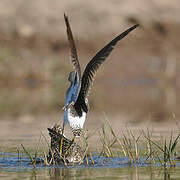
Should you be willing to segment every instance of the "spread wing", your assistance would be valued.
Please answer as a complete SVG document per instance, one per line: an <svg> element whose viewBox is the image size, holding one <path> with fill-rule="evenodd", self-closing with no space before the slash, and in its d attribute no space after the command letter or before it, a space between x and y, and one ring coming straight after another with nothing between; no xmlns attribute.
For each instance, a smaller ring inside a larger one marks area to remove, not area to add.
<svg viewBox="0 0 180 180"><path fill-rule="evenodd" d="M79 86L74 89L75 92L76 90L77 97L80 89L81 83L81 73L80 64L79 64L77 52L75 44L73 37L73 36L69 22L68 18L64 13L64 18L67 30L67 34L69 43L71 49L71 53L70 55L71 61L73 65L74 70L77 72L77 79Z"/></svg>
<svg viewBox="0 0 180 180"><path fill-rule="evenodd" d="M119 41L127 35L133 30L140 25L134 25L115 38L102 49L97 53L87 65L84 72L82 77L81 88L79 93L78 98L74 106L79 116L83 115L82 114L82 110L86 112L88 111L88 109L85 101L88 94L95 75L97 71L100 66L105 60L109 55L118 41Z"/></svg>

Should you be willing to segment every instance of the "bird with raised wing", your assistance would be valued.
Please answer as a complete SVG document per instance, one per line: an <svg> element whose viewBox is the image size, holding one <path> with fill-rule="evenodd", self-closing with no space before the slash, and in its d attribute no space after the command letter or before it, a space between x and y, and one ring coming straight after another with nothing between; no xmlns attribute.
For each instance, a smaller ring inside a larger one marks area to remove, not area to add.
<svg viewBox="0 0 180 180"><path fill-rule="evenodd" d="M69 123L71 129L73 133L74 137L79 137L81 134L86 117L89 107L88 102L88 94L96 73L101 64L103 63L112 51L117 42L119 41L127 35L138 26L138 24L131 27L116 37L110 42L93 57L87 65L81 78L81 70L79 62L76 48L68 18L64 13L65 24L66 24L68 40L70 45L71 53L70 55L71 61L73 65L74 71L70 72L68 80L70 82L70 86L67 91L66 94L64 110L65 110L64 115L63 127L63 131L66 124Z"/></svg>

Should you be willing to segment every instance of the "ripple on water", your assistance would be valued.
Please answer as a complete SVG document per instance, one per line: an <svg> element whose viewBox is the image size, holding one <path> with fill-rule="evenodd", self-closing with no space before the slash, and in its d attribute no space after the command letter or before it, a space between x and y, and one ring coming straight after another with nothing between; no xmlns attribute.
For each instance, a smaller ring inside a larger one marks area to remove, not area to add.
<svg viewBox="0 0 180 180"><path fill-rule="evenodd" d="M67 166L61 165L56 166L56 167L61 168L88 168L123 168L133 166L143 167L147 167L150 165L149 164L145 162L145 158L140 158L138 162L130 165L128 157L122 157L106 158L108 157L94 155L93 157L94 163L94 165L90 163L88 165L85 161L83 164L79 165L79 164ZM29 158L24 155L25 154L9 153L1 152L0 155L0 168L2 168L6 169L10 171L21 171L25 169L32 169L33 167L31 163L30 162ZM37 164L37 168L41 168L45 167L42 161L44 160L41 158L37 158L42 162ZM175 165L180 166L180 162ZM157 162L156 167L160 166L159 165ZM47 167L50 168L52 167Z"/></svg>
<svg viewBox="0 0 180 180"><path fill-rule="evenodd" d="M0 155L0 167L8 170L13 171L11 170L20 171L26 169L32 169L33 167L28 157L27 157L23 154L9 153L5 153L1 152ZM74 166L71 165L67 168L88 168L86 167L95 168L116 168L125 167L129 166L129 159L126 157L120 157L108 158L101 156L96 156L93 156L94 164L93 166L90 162L87 166L87 164L86 162L80 165L78 164ZM42 168L44 167L43 163L39 163L38 165L37 163L37 168ZM67 167L62 165L58 165L59 168L62 168ZM42 160L42 158L39 159Z"/></svg>
<svg viewBox="0 0 180 180"><path fill-rule="evenodd" d="M173 177L180 177L180 165L178 162L176 168L170 171L162 170L162 167L157 167L160 165L156 165L154 168L147 163L145 163L145 158L141 158L137 164L130 165L128 157L121 157L107 158L102 156L98 156L94 154L93 158L95 163L94 165L90 164L88 165L85 163L80 165L70 166L67 167L62 165L56 166L52 166L48 167L41 163L37 164L37 168L33 170L33 167L28 157L23 154L19 154L19 159L17 153L8 153L0 152L0 168L1 172L0 179L3 177L4 180L11 179L12 177L15 179L44 179L48 179L52 177L56 179L77 179L75 178L82 179L96 179L100 178L107 179L128 179L130 176L133 180L138 175L139 179L144 179L142 180L148 179L153 176L154 179L161 179L167 175ZM42 158L39 159L42 160Z"/></svg>

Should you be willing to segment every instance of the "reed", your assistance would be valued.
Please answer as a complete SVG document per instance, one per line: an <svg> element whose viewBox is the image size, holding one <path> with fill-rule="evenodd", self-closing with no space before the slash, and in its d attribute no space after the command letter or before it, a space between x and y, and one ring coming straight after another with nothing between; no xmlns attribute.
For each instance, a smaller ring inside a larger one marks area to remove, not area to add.
<svg viewBox="0 0 180 180"><path fill-rule="evenodd" d="M34 168L36 168L36 161L37 157L36 156L36 152L34 158L32 156L26 149L23 145L24 144L21 144L22 148L23 148L24 152L25 153L27 157L29 157L30 160Z"/></svg>
<svg viewBox="0 0 180 180"><path fill-rule="evenodd" d="M153 150L151 153L152 155L152 152L156 152L156 156L158 160L161 164L162 165L165 167L167 167L169 162L171 168L173 165L174 167L176 163L175 161L174 154L173 154L175 151L178 141L180 135L179 133L175 139L173 139L172 131L170 137L169 143L165 138L164 143L165 144L160 145L156 142L154 141L144 133L144 136L147 140L150 145L150 149L153 149L153 144L157 149L158 151ZM153 159L155 160L155 156Z"/></svg>
<svg viewBox="0 0 180 180"><path fill-rule="evenodd" d="M156 163L160 163L164 168L171 167L176 165L176 159L180 157L176 157L177 145L179 140L180 134L176 135L174 139L172 131L168 139L166 138L161 138L161 142L153 140L153 132L148 129L145 132L144 130L137 134L135 134L133 130L127 128L125 132L122 132L122 136L118 137L107 119L103 124L99 132L99 137L102 144L101 150L98 152L99 156L104 156L110 158L123 156L128 157L130 165L134 164L138 165L142 161L151 165L156 165ZM46 149L44 146L43 153L43 161L45 166L55 165L56 164L53 152L52 153L51 147L45 135L41 131L41 135L37 144L35 152L33 156L21 143L21 147L22 147L25 154L30 160L34 168L36 168L38 161L39 144L42 143L42 137L44 138ZM90 151L89 138L85 130L82 134L83 140L81 147L83 150L82 160L78 164L86 163L88 165L95 164L91 150ZM47 146L51 153L52 157L50 161L49 160L46 152ZM68 165L64 158L64 164L66 166ZM18 150L18 156L20 160L19 153L19 148Z"/></svg>

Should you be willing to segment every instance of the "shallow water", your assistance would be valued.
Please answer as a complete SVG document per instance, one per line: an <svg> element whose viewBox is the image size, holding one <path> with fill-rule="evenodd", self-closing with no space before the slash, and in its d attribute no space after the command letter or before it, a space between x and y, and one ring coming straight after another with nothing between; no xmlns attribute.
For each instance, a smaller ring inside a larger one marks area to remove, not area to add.
<svg viewBox="0 0 180 180"><path fill-rule="evenodd" d="M18 159L17 149L22 150L21 144L23 144L27 149L33 155L38 143L39 147L39 151L44 150L48 151L47 144L42 136L41 143L39 144L39 139L42 132L46 136L48 141L50 140L47 131L47 127L51 127L56 121L56 116L53 118L41 118L35 121L30 119L30 117L23 118L23 120L15 121L1 121L1 125L0 138L0 179L6 180L11 179L32 179L30 180L39 179L59 179L112 179L143 180L148 179L152 180L157 179L180 179L180 163L177 161L177 167L165 169L158 164L154 166L144 163L144 158L140 159L139 163L131 165L129 163L129 159L125 157L116 158L112 158L98 157L95 153L93 156L94 162L95 160L95 165L87 165L87 164L65 167L66 166L50 167L44 166L44 164L38 164L36 169L34 169L28 158L24 154L20 154ZM159 139L159 137L168 137L173 129L174 139L179 132L176 126L173 126L173 123L169 124L165 123L158 126L157 124L148 124L146 128L144 122L143 127L138 124L138 127L134 126L129 126L138 138L139 133L142 129L146 130L147 128L152 126L154 131L152 136L156 139ZM113 117L112 120L113 128L119 137L122 135L117 133L127 127L120 121L122 118L117 117ZM89 138L89 142L92 152L98 146L103 147L99 139L99 135L95 135ZM87 125L90 130L95 128L97 125L96 123L93 127L93 123ZM90 119L86 123L91 123Z"/></svg>
<svg viewBox="0 0 180 180"><path fill-rule="evenodd" d="M95 165L90 164L88 165L86 164L70 166L66 167L62 165L60 166L53 166L47 167L42 164L38 164L36 169L34 169L28 158L23 155L24 154L20 154L18 159L18 154L14 153L2 153L1 151L0 158L0 179L6 179L4 180L11 179L103 179L128 179L126 180L133 179L144 179L142 180L148 179L152 180L157 179L178 179L180 176L180 163L177 163L177 167L166 169L163 168L158 165L154 166L144 163L143 159L137 164L130 165L128 158L124 157L118 158L109 158L94 156Z"/></svg>

